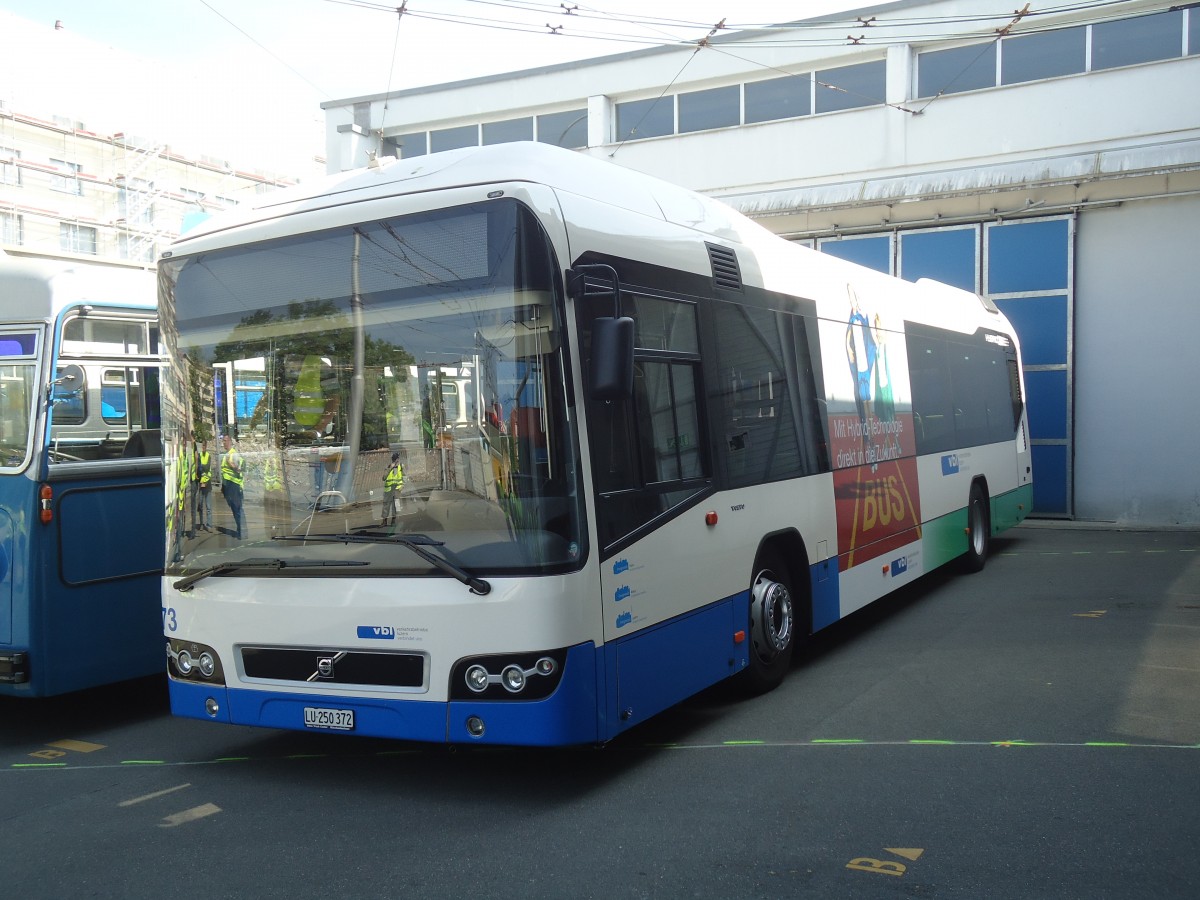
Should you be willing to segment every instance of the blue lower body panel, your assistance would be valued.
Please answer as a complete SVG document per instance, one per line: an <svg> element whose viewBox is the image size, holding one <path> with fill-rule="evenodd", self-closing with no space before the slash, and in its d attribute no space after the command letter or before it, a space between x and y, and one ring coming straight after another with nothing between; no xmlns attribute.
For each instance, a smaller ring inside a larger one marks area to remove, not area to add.
<svg viewBox="0 0 1200 900"><path fill-rule="evenodd" d="M570 648L560 684L551 696L535 701L483 701L459 700L447 702L366 698L333 694L295 693L200 684L171 679L169 687L172 713L176 716L241 725L324 733L330 729L305 727L304 707L354 710L354 731L337 731L333 733L438 743L467 743L542 746L589 744L598 741L597 649L590 643ZM473 716L482 721L485 730L478 738L467 732L466 721ZM205 703L211 699L217 704L215 715L209 713Z"/></svg>

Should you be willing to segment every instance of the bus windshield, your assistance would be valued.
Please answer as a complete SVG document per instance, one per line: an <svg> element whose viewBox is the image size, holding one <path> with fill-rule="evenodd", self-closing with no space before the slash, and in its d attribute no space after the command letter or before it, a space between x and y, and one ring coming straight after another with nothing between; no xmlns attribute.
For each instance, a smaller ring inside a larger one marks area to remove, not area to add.
<svg viewBox="0 0 1200 900"><path fill-rule="evenodd" d="M334 229L162 262L164 331L173 360L163 413L170 496L167 573L192 574L252 557L287 560L288 574L303 574L304 559L325 567L332 558L359 563L317 570L324 576L433 573L429 552L475 574L564 571L583 556L576 444L569 425L561 301L550 244L531 213L515 201L499 201Z"/></svg>
<svg viewBox="0 0 1200 900"><path fill-rule="evenodd" d="M0 332L0 469L22 469L29 458L32 416L37 392L35 388L37 332Z"/></svg>

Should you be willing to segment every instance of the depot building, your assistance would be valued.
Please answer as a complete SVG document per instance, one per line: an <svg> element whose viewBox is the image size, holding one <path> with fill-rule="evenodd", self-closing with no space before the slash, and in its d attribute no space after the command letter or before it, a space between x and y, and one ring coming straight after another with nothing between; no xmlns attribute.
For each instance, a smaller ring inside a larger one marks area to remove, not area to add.
<svg viewBox="0 0 1200 900"><path fill-rule="evenodd" d="M1146 0L1029 5L1006 13L992 0L900 0L754 31L717 31L704 41L325 103L328 169L334 172L366 165L374 154L405 158L473 145L529 140L558 144L716 197L788 239L909 280L930 277L983 294L1004 312L1020 334L1025 364L1038 516L1145 526L1200 525L1200 371L1196 353L1200 311L1200 7Z"/></svg>

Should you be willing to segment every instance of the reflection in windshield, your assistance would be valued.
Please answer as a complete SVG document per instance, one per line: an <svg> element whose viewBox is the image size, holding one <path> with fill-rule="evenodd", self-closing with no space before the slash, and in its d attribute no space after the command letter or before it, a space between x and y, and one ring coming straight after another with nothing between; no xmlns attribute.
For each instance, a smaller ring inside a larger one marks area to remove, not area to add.
<svg viewBox="0 0 1200 900"><path fill-rule="evenodd" d="M30 433L30 419L33 409L35 367L31 364L0 364L0 467L22 467L27 457Z"/></svg>
<svg viewBox="0 0 1200 900"><path fill-rule="evenodd" d="M167 262L164 319L175 363L163 408L174 485L170 571L185 573L215 564L230 550L238 555L270 538L344 534L368 528L398 534L426 534L444 543L447 553L473 573L547 571L575 565L581 556L574 441L567 420L561 317L550 249L535 220L516 202L505 201L359 226ZM312 553L337 551L395 571L426 572L430 566L393 542L313 542ZM200 485L203 471L211 472L208 491Z"/></svg>

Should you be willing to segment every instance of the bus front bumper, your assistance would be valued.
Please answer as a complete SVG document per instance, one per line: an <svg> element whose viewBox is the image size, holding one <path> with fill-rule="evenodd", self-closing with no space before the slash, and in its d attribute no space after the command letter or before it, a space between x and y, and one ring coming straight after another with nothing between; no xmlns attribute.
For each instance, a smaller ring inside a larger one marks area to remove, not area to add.
<svg viewBox="0 0 1200 900"><path fill-rule="evenodd" d="M436 743L536 746L565 746L597 743L600 739L595 648L590 644L571 648L562 681L552 695L538 701L454 700L446 702L408 699L368 698L329 694L281 692L269 689L236 688L170 679L169 688L172 713L177 716L233 724L313 732L335 733Z"/></svg>

